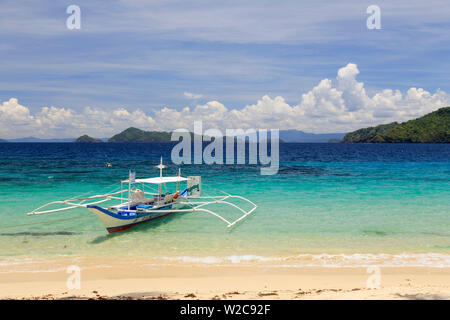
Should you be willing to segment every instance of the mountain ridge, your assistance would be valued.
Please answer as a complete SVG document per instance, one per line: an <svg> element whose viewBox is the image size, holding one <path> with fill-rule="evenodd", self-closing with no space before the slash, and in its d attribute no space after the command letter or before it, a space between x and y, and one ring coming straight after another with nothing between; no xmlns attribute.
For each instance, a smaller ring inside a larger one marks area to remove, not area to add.
<svg viewBox="0 0 450 320"><path fill-rule="evenodd" d="M78 139L83 138L82 140L88 139L92 139L104 142L171 142L170 137L172 132L156 131L147 131L132 127L126 129L110 138L93 138L87 135L84 135L77 138L47 139L43 139L34 137L30 137L10 139L1 139L5 142L51 143L52 142L57 143L80 142L90 142L88 141L77 141ZM329 133L319 134L309 133L294 129L287 130L280 130L280 143L323 143L340 141L344 137L345 133ZM138 135L143 133L142 132L153 132L153 139L149 139L152 141L147 141L144 139L140 139L132 136L136 134ZM125 131L129 130L125 135L119 136ZM129 129L133 129L131 135ZM193 137L192 132L190 137Z"/></svg>

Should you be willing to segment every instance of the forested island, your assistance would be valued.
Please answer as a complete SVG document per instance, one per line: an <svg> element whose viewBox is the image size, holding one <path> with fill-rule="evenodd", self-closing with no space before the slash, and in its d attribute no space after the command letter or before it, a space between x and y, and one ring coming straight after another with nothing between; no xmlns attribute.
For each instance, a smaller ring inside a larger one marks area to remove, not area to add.
<svg viewBox="0 0 450 320"><path fill-rule="evenodd" d="M444 107L419 118L401 123L394 122L389 124L385 124L374 127L363 128L349 133L344 136L342 142L359 143L450 143L450 107Z"/></svg>
<svg viewBox="0 0 450 320"><path fill-rule="evenodd" d="M146 131L132 127L131 127L115 135L108 140L108 142L171 142L171 132L150 131Z"/></svg>
<svg viewBox="0 0 450 320"><path fill-rule="evenodd" d="M98 143L103 142L102 140L93 138L87 135L83 135L76 139L75 142L82 143Z"/></svg>

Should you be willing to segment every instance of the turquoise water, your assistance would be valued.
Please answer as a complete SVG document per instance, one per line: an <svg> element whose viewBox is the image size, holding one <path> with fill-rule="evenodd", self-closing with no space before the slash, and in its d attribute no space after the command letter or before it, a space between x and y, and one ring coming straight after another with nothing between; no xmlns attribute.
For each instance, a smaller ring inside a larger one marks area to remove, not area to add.
<svg viewBox="0 0 450 320"><path fill-rule="evenodd" d="M94 194L114 189L110 185L126 178L130 168L136 170L138 178L159 175L158 170L153 167L162 155L169 166L164 175L176 175L178 168L170 163L171 144L43 144L9 143L0 145L0 258L64 256L139 256L175 259L222 257L273 257L282 258L327 255L384 254L395 255L436 254L447 258L450 250L450 144L367 145L339 144L280 144L280 169L278 175L262 176L255 165L191 165L182 167L182 175L202 175L204 190L211 194L217 188L233 194L243 195L260 206L246 221L230 231L222 221L203 213L178 214L135 227L126 232L109 235L99 220L85 209L81 209L39 216L25 216L27 212L49 201L75 196L95 190ZM224 208L218 207L228 217L239 216ZM105 167L105 161L113 163L112 169Z"/></svg>

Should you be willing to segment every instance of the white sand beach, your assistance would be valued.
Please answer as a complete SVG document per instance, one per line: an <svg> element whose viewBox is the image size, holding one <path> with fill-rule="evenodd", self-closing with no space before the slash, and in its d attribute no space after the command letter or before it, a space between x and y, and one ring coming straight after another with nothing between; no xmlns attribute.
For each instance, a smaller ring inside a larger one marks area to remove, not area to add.
<svg viewBox="0 0 450 320"><path fill-rule="evenodd" d="M0 298L5 299L202 299L347 299L450 299L450 268L424 267L380 267L380 286L376 289L367 288L367 281L370 276L366 267L303 267L289 268L281 266L267 266L256 264L219 266L183 263L167 265L156 265L149 259L115 259L81 258L64 258L47 263L41 262L20 270L6 272L4 266L0 275ZM71 276L64 267L75 263L80 266L80 289L71 289L67 287L67 280Z"/></svg>

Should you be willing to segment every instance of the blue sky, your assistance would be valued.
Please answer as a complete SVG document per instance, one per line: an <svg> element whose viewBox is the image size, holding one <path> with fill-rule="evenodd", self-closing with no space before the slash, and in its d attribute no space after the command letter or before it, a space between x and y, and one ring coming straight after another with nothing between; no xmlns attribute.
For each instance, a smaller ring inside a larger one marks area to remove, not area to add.
<svg viewBox="0 0 450 320"><path fill-rule="evenodd" d="M161 1L18 1L4 0L0 5L0 63L2 74L0 81L0 120L10 124L13 118L22 129L22 135L7 125L0 133L4 137L31 135L46 137L79 135L87 132L96 136L106 136L131 124L148 129L166 130L193 126L188 121L201 118L211 126L273 127L299 129L312 132L347 131L366 125L406 119L434 110L447 103L450 90L450 8L445 1ZM76 3L81 9L81 30L69 30L66 26L66 7ZM367 6L377 4L381 10L381 30L370 30L366 28ZM347 79L338 85L337 72L350 64L355 65L357 72L350 72ZM422 89L427 93L415 98L407 97L410 88ZM92 116L94 109L101 128L94 129L87 118ZM312 92L325 78L331 80L331 86ZM386 89L400 92L403 97L386 96ZM169 120L163 110L176 115L178 122ZM296 115L295 121L283 118L281 114ZM107 115L116 112L123 119L113 119ZM338 101L333 88L340 92L343 101ZM304 95L314 95L314 101L306 101ZM252 118L252 111L261 115ZM378 93L383 99L373 99ZM364 96L357 99L351 95Z"/></svg>

